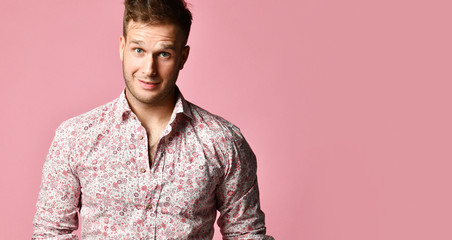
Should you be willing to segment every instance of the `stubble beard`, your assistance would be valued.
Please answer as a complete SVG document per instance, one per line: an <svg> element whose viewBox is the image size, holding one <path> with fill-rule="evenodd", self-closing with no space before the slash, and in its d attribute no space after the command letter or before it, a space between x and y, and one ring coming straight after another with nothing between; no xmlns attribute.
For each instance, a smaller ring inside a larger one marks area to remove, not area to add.
<svg viewBox="0 0 452 240"><path fill-rule="evenodd" d="M154 105L154 106L163 105L168 101L165 100L173 100L175 99L170 99L171 97L175 98L176 92L176 87L175 85L168 89L168 91L163 91L159 93L156 95L147 97L143 96L140 96L139 94L134 87L134 84L135 78L133 74L128 75L124 70L124 67L123 69L123 75L126 87L126 95L129 99L132 98L136 101L142 104L151 106ZM163 85L163 82L159 83ZM132 96L127 96L129 95L127 93L128 93ZM160 86L158 87L162 87L164 86Z"/></svg>

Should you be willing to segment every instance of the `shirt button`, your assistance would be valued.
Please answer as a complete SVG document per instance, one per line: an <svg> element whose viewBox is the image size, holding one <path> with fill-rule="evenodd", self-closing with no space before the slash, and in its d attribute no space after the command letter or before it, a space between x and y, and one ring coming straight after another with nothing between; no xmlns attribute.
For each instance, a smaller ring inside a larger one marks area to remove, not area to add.
<svg viewBox="0 0 452 240"><path fill-rule="evenodd" d="M146 207L147 210L152 210L152 208L153 208L151 204L148 204Z"/></svg>
<svg viewBox="0 0 452 240"><path fill-rule="evenodd" d="M146 171L146 169L145 168L141 168L140 171L141 173L145 173Z"/></svg>
<svg viewBox="0 0 452 240"><path fill-rule="evenodd" d="M139 138L139 140L143 140L144 136L142 135L140 135Z"/></svg>

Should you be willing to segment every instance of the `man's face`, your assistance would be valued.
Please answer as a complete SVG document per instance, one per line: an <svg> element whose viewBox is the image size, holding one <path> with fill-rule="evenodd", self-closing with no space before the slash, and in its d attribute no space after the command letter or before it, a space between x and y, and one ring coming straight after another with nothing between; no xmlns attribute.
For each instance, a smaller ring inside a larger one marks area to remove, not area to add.
<svg viewBox="0 0 452 240"><path fill-rule="evenodd" d="M123 64L123 72L126 85L126 97L132 105L137 104L142 104L156 106L170 104L174 101L175 93L175 85L179 72L183 67L188 57L189 51L189 47L184 45L184 36L180 28L173 24L164 24L152 25L130 21L127 28L127 37L121 36L120 41L120 57Z"/></svg>

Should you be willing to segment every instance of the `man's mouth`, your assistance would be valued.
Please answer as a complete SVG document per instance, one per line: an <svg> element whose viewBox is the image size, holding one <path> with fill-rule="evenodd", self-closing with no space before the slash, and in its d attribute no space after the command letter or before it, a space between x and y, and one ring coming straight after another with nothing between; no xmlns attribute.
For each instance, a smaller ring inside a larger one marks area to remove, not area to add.
<svg viewBox="0 0 452 240"><path fill-rule="evenodd" d="M156 86L160 84L160 82L152 82L140 80L138 80L142 88L147 89L152 89L156 87Z"/></svg>

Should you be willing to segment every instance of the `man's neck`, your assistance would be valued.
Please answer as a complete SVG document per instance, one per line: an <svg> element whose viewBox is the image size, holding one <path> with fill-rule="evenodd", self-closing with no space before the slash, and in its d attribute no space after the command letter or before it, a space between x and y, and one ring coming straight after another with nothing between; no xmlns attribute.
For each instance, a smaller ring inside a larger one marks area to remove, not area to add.
<svg viewBox="0 0 452 240"><path fill-rule="evenodd" d="M146 129L154 128L158 128L166 126L170 119L172 113L174 109L175 104L177 100L177 93L175 93L166 101L160 104L148 104L137 101L130 100L127 96L127 90L126 93L126 97L132 110Z"/></svg>

